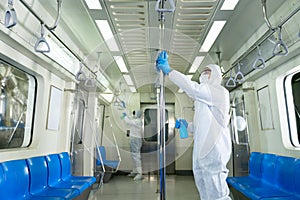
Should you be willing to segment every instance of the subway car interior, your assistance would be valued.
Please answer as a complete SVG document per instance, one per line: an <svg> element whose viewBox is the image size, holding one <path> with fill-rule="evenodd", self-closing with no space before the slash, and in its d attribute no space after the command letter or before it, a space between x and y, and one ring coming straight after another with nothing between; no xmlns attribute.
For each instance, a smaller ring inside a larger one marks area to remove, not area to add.
<svg viewBox="0 0 300 200"><path fill-rule="evenodd" d="M265 200L300 200L300 0L1 0L0 7L0 200L36 199L137 200L184 200L250 199ZM228 140L229 147L224 151L226 145L220 142L224 134ZM216 86L211 80L216 77L217 72L221 82ZM222 169L218 168L220 161L224 165ZM203 77L208 72L206 82ZM209 115L202 115L207 110ZM228 154L228 159L222 158Z"/></svg>

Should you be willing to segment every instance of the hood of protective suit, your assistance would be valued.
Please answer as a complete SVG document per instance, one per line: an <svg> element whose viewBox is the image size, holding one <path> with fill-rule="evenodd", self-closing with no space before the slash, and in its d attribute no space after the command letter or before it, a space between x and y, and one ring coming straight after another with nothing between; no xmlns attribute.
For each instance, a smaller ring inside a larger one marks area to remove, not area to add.
<svg viewBox="0 0 300 200"><path fill-rule="evenodd" d="M220 85L222 80L222 75L221 70L219 66L214 64L209 64L207 67L211 70L211 74L209 79L205 81L202 80L204 80L202 73L199 78L200 83L203 83L204 82L208 84L215 85Z"/></svg>
<svg viewBox="0 0 300 200"><path fill-rule="evenodd" d="M136 110L138 111L135 111L135 116L136 118L140 118L142 116L142 112L140 110Z"/></svg>

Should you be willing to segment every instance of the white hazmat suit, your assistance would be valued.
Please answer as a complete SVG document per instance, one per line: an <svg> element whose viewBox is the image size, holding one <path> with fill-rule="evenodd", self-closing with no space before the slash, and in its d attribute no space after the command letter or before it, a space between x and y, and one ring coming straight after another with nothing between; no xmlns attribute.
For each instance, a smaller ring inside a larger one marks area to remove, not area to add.
<svg viewBox="0 0 300 200"><path fill-rule="evenodd" d="M188 129L194 133L193 166L193 171L196 185L200 194L201 200L226 200L231 199L229 196L229 189L227 185L226 180L228 173L226 166L230 158L231 152L231 143L230 134L228 129L230 104L229 93L221 84L222 77L220 67L216 65L210 65L206 66L210 69L210 77L205 74L201 74L200 79L200 84L191 80L187 77L176 70L172 70L169 74L169 79L182 89L190 97L194 100L195 112L193 120L193 123L189 123Z"/></svg>
<svg viewBox="0 0 300 200"><path fill-rule="evenodd" d="M126 123L129 127L130 131L130 146L131 154L133 162L133 170L131 174L134 175L136 174L136 177L135 175L134 180L138 180L142 179L142 172L141 157L141 153L140 153L142 145L142 139L143 135L142 132L143 132L142 128L141 111L136 111L135 114L134 118L131 119L128 117L127 116L124 118Z"/></svg>

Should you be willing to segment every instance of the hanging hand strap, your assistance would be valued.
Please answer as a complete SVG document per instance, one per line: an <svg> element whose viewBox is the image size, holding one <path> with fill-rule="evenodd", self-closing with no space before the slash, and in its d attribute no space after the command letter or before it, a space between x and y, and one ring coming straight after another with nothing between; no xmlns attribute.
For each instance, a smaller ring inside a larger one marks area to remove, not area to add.
<svg viewBox="0 0 300 200"><path fill-rule="evenodd" d="M261 69L265 68L265 61L261 54L261 50L260 50L259 46L257 46L258 54L257 58L255 60L252 65L252 68L255 69ZM257 65L260 61L261 63L261 65Z"/></svg>
<svg viewBox="0 0 300 200"><path fill-rule="evenodd" d="M238 71L236 75L235 76L234 81L240 84L244 81L244 80L245 79L243 74L240 70L240 66L241 68L240 62L238 62Z"/></svg>
<svg viewBox="0 0 300 200"><path fill-rule="evenodd" d="M82 71L83 65L84 64L80 63L80 68L76 75L75 74L75 79L78 81L86 81L87 79L85 74L83 70Z"/></svg>
<svg viewBox="0 0 300 200"><path fill-rule="evenodd" d="M44 24L41 24L41 37L39 38L38 39L36 43L35 42L34 50L37 52L45 53L49 53L50 51L50 47L45 38L44 37Z"/></svg>
<svg viewBox="0 0 300 200"><path fill-rule="evenodd" d="M274 56L280 55L287 56L289 52L287 46L282 39L282 30L280 26L279 28L278 34L278 38L279 38L277 43L276 43L272 53L273 53Z"/></svg>
<svg viewBox="0 0 300 200"><path fill-rule="evenodd" d="M236 85L235 79L232 77L232 68L230 71L230 76L226 83L226 87L235 87Z"/></svg>
<svg viewBox="0 0 300 200"><path fill-rule="evenodd" d="M13 0L8 0L8 7L5 12L5 16L4 23L6 28L10 28L16 25L17 23L17 16L14 8L13 7Z"/></svg>

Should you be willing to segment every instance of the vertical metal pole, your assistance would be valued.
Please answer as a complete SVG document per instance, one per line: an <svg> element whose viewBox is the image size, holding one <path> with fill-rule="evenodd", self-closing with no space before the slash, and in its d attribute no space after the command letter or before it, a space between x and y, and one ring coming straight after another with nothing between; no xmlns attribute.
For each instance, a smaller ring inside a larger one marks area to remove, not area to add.
<svg viewBox="0 0 300 200"><path fill-rule="evenodd" d="M160 191L160 198L161 200L165 200L166 198L166 151L165 144L166 140L165 123L165 103L164 82L164 75L162 71L160 71L159 78L159 90L157 90L157 103L158 107L157 118L158 135L159 157L159 169ZM171 7L171 9L166 9L164 8L165 0L157 0L155 8L159 13L160 21L160 50L163 50L164 32L164 28L165 16L164 12L174 12L175 8L175 4L174 4L173 0L169 0Z"/></svg>
<svg viewBox="0 0 300 200"><path fill-rule="evenodd" d="M160 89L161 87L159 82L156 86L156 90L157 106L157 151L158 149L157 154L158 169L157 172L157 193L160 193L161 189L160 188L160 171L161 165L160 158L161 142L160 137L161 139L161 135L160 116L160 111L159 107L160 103Z"/></svg>
<svg viewBox="0 0 300 200"><path fill-rule="evenodd" d="M160 133L161 131L160 138L161 143L160 146L160 190L160 198L161 200L165 200L166 198L166 162L165 135L165 102L164 83L164 76L162 72L161 71L160 78L160 86L161 84L160 91L160 112Z"/></svg>
<svg viewBox="0 0 300 200"><path fill-rule="evenodd" d="M164 75L162 71L160 71L159 78L159 82L160 88L159 92L158 112L159 116L160 130L159 129L160 134L159 141L160 139L159 156L159 161L160 165L159 167L160 187L160 200L165 200L166 198L166 160L165 155L166 157L165 148L165 103L164 82ZM160 12L160 49L163 50L164 32L164 23L165 19L164 12ZM161 7L163 10L164 6L164 0L162 0L161 3Z"/></svg>

